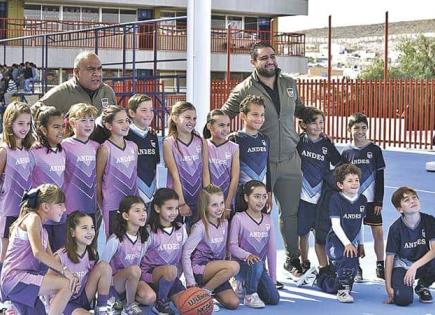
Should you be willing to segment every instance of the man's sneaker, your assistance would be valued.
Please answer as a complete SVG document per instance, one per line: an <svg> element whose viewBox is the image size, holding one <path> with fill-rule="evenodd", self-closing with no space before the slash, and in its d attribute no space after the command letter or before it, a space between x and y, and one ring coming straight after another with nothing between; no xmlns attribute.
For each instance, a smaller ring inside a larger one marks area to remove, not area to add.
<svg viewBox="0 0 435 315"><path fill-rule="evenodd" d="M384 263L383 261L381 262L377 262L376 267L376 274L378 278L385 279Z"/></svg>
<svg viewBox="0 0 435 315"><path fill-rule="evenodd" d="M420 284L419 284L415 287L415 291L418 296L421 303L432 303L432 296L430 290L426 287Z"/></svg>
<svg viewBox="0 0 435 315"><path fill-rule="evenodd" d="M357 283L359 283L363 281L363 272L361 267L359 265L357 272L356 277L355 275L354 281Z"/></svg>
<svg viewBox="0 0 435 315"><path fill-rule="evenodd" d="M302 269L302 273L306 273L311 267L311 264L309 260L304 260L306 261L303 261L301 265Z"/></svg>
<svg viewBox="0 0 435 315"><path fill-rule="evenodd" d="M338 290L337 295L337 300L342 303L353 303L354 301L353 297L351 295L349 290L347 289L341 289L343 290Z"/></svg>
<svg viewBox="0 0 435 315"><path fill-rule="evenodd" d="M170 304L170 302L169 301L165 301L157 300L152 309L152 311L154 314L161 315L173 315L176 313L171 309Z"/></svg>
<svg viewBox="0 0 435 315"><path fill-rule="evenodd" d="M284 288L284 284L279 281L276 281L276 289L278 290L282 290Z"/></svg>
<svg viewBox="0 0 435 315"><path fill-rule="evenodd" d="M318 274L317 270L315 266L314 266L310 268L296 281L296 285L299 287L304 285L308 285L313 286L314 282L315 281Z"/></svg>
<svg viewBox="0 0 435 315"><path fill-rule="evenodd" d="M261 300L257 293L254 293L249 295L247 294L245 295L244 300L244 305L253 308L264 308L265 306L264 302Z"/></svg>
<svg viewBox="0 0 435 315"><path fill-rule="evenodd" d="M134 302L129 305L125 306L124 307L121 313L121 315L137 315L142 314L142 311L138 304L135 302Z"/></svg>
<svg viewBox="0 0 435 315"><path fill-rule="evenodd" d="M293 258L287 257L285 262L284 265L284 269L290 273L293 277L299 278L302 274L302 267L299 258Z"/></svg>

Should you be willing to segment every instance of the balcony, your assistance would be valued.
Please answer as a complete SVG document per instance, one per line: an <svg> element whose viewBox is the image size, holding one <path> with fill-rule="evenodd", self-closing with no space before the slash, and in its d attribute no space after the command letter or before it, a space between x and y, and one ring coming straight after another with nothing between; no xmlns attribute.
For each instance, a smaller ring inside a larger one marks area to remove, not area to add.
<svg viewBox="0 0 435 315"><path fill-rule="evenodd" d="M70 31L69 33L50 36L47 45L51 47L68 48L92 48L96 47L106 49L131 49L135 46L139 50L153 50L154 46L160 51L184 52L187 48L187 30L183 24L179 25L168 24L168 21L152 24L143 24L135 29L131 28L127 30L118 27L114 24L87 22L48 20L16 19L0 18L0 39L39 35L50 33L58 33ZM280 33L269 31L226 29L211 29L211 53L226 53L229 44L232 54L249 54L249 50L252 44L260 40L272 42L278 56L305 56L305 35L298 33ZM8 46L40 47L44 44L41 36L27 39L7 42ZM113 28L96 31L88 29L96 27L113 25Z"/></svg>

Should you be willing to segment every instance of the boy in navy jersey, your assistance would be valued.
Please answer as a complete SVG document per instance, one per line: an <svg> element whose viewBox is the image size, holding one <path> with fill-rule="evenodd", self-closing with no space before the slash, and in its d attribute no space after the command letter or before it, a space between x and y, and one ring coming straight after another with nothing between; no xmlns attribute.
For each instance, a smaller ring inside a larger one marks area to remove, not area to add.
<svg viewBox="0 0 435 315"><path fill-rule="evenodd" d="M140 94L135 94L129 99L128 106L128 114L132 121L129 131L126 139L135 142L138 147L138 156L137 175L139 196L144 200L146 204L149 204L156 189L156 171L157 165L160 161L159 147L157 135L154 131L150 130L150 126L154 116L153 106L151 98L146 95Z"/></svg>
<svg viewBox="0 0 435 315"><path fill-rule="evenodd" d="M310 267L310 261L308 260L309 240L309 232L315 228L317 215L316 214L317 205L321 195L323 182L325 177L330 171L330 165L336 165L340 162L341 158L340 154L330 140L323 135L324 125L324 115L322 111L314 107L305 107L300 124L304 132L301 134L297 149L301 158L302 174L302 188L298 211L298 225L299 245L301 253L302 267L302 272L315 271L315 267ZM315 249L320 268L324 267L328 264L324 246L316 242ZM302 284L302 281L297 284Z"/></svg>
<svg viewBox="0 0 435 315"><path fill-rule="evenodd" d="M435 218L431 215L420 212L420 202L417 194L414 189L407 187L400 187L393 194L391 199L394 206L402 216L389 227L386 250L385 279L385 284L388 297L385 303L393 303L403 306L407 306L413 302L413 286L415 279L419 279L415 291L422 303L432 303L432 297L429 288L435 280Z"/></svg>
<svg viewBox="0 0 435 315"><path fill-rule="evenodd" d="M327 236L326 243L326 251L331 263L329 270L330 272L319 273L317 280L317 285L324 291L330 293L337 293L337 298L339 302L346 303L353 303L353 298L350 293L359 264L358 257L364 257L363 232L363 222L367 200L365 196L359 193L361 172L359 168L351 164L343 164L335 169L336 183L341 192L333 192L330 198L329 205L329 211L332 228Z"/></svg>
<svg viewBox="0 0 435 315"><path fill-rule="evenodd" d="M382 221L381 213L384 193L384 175L385 163L383 157L381 148L367 138L368 126L368 119L363 113L355 113L348 118L348 130L351 134L352 139L352 143L343 149L342 156L345 163L350 163L360 168L362 174L361 178L360 193L365 195L367 199L367 214L364 220L364 224L369 225L371 228L374 241L374 248L377 259L376 266L376 273L378 278L384 278L384 245ZM358 282L362 280L362 271L360 267L355 280Z"/></svg>

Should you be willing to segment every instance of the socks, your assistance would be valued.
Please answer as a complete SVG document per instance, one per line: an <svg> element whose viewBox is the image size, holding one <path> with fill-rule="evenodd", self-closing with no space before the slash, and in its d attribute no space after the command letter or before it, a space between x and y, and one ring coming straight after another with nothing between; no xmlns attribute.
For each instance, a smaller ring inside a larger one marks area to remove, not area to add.
<svg viewBox="0 0 435 315"><path fill-rule="evenodd" d="M107 295L99 294L98 293L97 302L97 307L102 307L107 305L108 297L109 297L107 293Z"/></svg>
<svg viewBox="0 0 435 315"><path fill-rule="evenodd" d="M158 283L158 288L157 299L161 301L165 301L168 300L168 296L169 292L172 287L173 283L173 281L169 281L161 277Z"/></svg>

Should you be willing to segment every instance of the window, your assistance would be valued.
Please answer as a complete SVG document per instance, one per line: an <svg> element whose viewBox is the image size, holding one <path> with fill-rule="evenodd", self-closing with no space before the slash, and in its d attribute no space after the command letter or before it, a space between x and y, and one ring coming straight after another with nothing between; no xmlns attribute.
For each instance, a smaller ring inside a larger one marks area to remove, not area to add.
<svg viewBox="0 0 435 315"><path fill-rule="evenodd" d="M228 16L227 18L228 22L227 24L228 24L232 27L230 28L242 30L243 28L243 18L239 16Z"/></svg>
<svg viewBox="0 0 435 315"><path fill-rule="evenodd" d="M137 15L135 10L120 10L120 23L133 22L137 20Z"/></svg>
<svg viewBox="0 0 435 315"><path fill-rule="evenodd" d="M82 8L82 16L81 20L83 21L90 22L99 22L99 9L95 8Z"/></svg>
<svg viewBox="0 0 435 315"><path fill-rule="evenodd" d="M65 6L64 8L63 6L63 20L66 21L80 21L80 7L69 7Z"/></svg>
<svg viewBox="0 0 435 315"><path fill-rule="evenodd" d="M59 20L59 15L60 7L58 6L42 6L42 19L45 20Z"/></svg>
<svg viewBox="0 0 435 315"><path fill-rule="evenodd" d="M224 29L226 28L225 17L226 16L212 15L211 20L211 28L214 29Z"/></svg>
<svg viewBox="0 0 435 315"><path fill-rule="evenodd" d="M102 9L102 22L104 23L115 24L119 22L119 14L118 9Z"/></svg>
<svg viewBox="0 0 435 315"><path fill-rule="evenodd" d="M41 19L41 6L39 5L24 5L24 18L27 19Z"/></svg>

